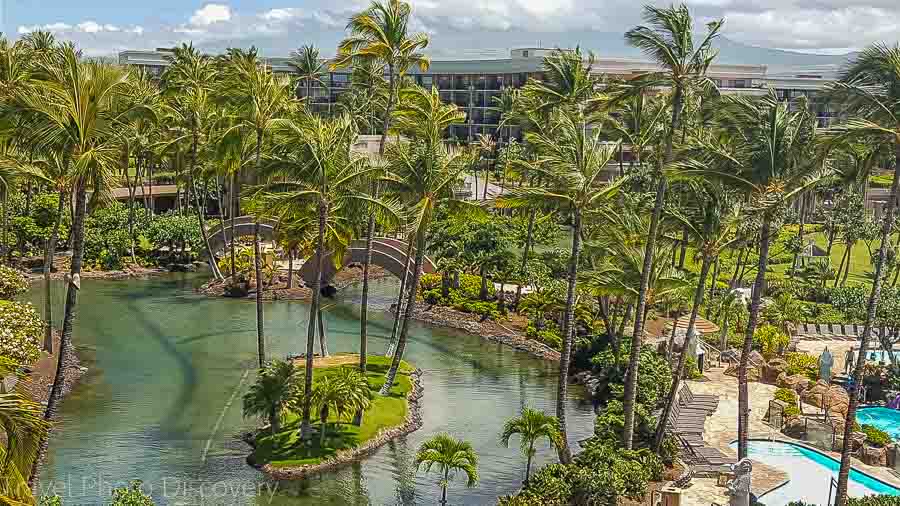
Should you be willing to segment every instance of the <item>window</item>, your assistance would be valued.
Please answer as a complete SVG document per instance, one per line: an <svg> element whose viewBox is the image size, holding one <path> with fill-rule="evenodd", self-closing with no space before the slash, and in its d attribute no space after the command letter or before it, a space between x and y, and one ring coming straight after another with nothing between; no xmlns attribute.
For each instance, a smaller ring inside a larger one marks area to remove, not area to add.
<svg viewBox="0 0 900 506"><path fill-rule="evenodd" d="M522 52L524 58L530 57L529 56L529 51L525 50L524 52L523 50L523 54Z"/></svg>

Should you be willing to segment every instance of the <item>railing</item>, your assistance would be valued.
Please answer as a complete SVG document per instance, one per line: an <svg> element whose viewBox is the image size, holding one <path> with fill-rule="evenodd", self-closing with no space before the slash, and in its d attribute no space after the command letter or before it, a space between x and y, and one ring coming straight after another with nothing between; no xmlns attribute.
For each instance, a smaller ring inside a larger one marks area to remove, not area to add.
<svg viewBox="0 0 900 506"><path fill-rule="evenodd" d="M838 487L837 481L833 477L830 479L828 499L825 506L832 506L832 491L835 491L834 497L835 499L835 504L837 501L837 496L836 492Z"/></svg>

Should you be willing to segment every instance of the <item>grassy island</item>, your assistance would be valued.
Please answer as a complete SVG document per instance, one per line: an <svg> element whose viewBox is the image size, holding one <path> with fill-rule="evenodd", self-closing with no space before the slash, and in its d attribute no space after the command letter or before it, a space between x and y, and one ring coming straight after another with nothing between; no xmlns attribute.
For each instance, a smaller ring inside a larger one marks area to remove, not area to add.
<svg viewBox="0 0 900 506"><path fill-rule="evenodd" d="M319 464L333 457L339 452L359 448L377 437L386 430L404 425L407 421L409 406L408 396L413 388L413 367L405 361L401 364L395 383L388 396L378 395L383 384L385 375L391 364L391 358L380 356L369 356L366 376L371 394L369 406L365 411L361 425L357 426L352 423L353 414L339 416L332 409L324 428L325 432L324 445L319 446L322 427L315 405L313 415L313 437L305 443L300 436L301 417L299 404L282 416L283 424L274 436L268 429L260 430L255 437L255 449L249 459L257 465L278 468L292 468ZM314 364L316 379L340 374L342 368L358 368L358 354L338 354L324 359L316 359ZM297 359L296 366L302 367L304 359Z"/></svg>

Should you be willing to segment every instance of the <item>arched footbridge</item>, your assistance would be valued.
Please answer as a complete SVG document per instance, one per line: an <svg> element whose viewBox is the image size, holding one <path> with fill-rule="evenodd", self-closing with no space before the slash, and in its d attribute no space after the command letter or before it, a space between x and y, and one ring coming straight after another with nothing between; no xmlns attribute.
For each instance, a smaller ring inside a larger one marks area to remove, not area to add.
<svg viewBox="0 0 900 506"><path fill-rule="evenodd" d="M408 264L408 275L412 274L413 258L407 259L406 253L407 245L403 240L376 236L373 240L372 257L372 265L380 266L398 278L402 278L404 270ZM221 224L209 230L210 247L214 252L222 251L231 243L231 220L226 220ZM366 240L358 240L351 243L344 255L341 268L352 263L364 264ZM235 218L234 232L238 238L253 235L255 217L249 216ZM323 262L322 283L329 284L340 270L335 265L333 253L328 252ZM311 285L314 281L314 256L307 259L297 272L306 285ZM270 220L261 220L260 225L260 239L270 241L274 239L278 222ZM421 270L425 273L433 273L437 270L432 260L426 256Z"/></svg>

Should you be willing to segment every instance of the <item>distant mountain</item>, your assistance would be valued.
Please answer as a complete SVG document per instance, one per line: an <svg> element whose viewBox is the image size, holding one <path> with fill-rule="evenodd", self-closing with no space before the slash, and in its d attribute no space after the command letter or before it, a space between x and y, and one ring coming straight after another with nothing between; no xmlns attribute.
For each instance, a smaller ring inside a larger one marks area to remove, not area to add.
<svg viewBox="0 0 900 506"><path fill-rule="evenodd" d="M586 31L552 32L542 33L498 32L465 33L442 33L433 37L429 51L434 58L464 59L497 58L509 57L509 49L516 47L558 47L571 48L578 46L592 51L599 57L612 57L638 59L646 59L640 51L626 44L622 33ZM782 72L787 70L817 73L830 73L839 68L852 55L825 55L811 54L752 46L722 37L715 43L719 50L718 62L733 64L763 64L769 66L770 72ZM481 48L473 47L473 42L480 43Z"/></svg>

